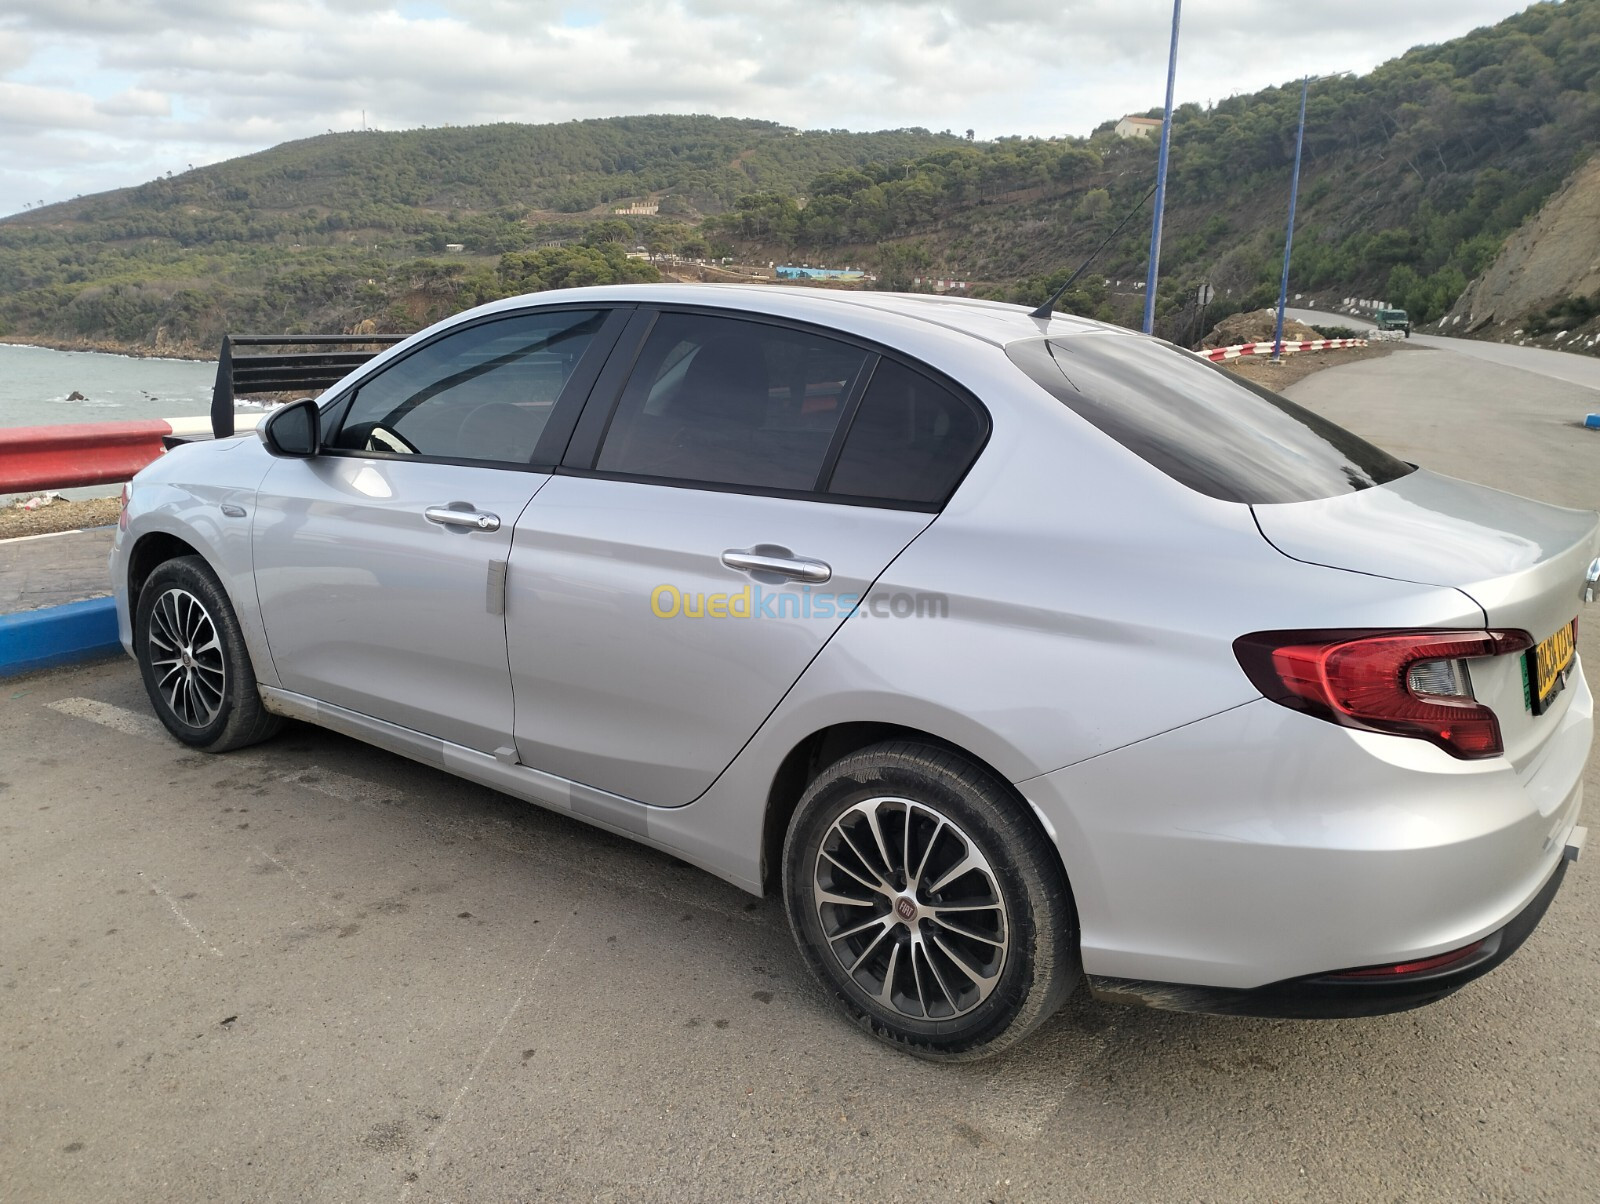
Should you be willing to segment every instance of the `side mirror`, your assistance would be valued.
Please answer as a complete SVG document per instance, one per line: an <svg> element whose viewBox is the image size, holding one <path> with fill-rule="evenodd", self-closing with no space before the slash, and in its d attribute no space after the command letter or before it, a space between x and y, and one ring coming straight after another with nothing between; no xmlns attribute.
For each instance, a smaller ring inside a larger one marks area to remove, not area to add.
<svg viewBox="0 0 1600 1204"><path fill-rule="evenodd" d="M290 403L277 409L262 422L258 429L261 439L271 454L281 457L304 458L316 455L321 446L320 413L314 399L307 398Z"/></svg>

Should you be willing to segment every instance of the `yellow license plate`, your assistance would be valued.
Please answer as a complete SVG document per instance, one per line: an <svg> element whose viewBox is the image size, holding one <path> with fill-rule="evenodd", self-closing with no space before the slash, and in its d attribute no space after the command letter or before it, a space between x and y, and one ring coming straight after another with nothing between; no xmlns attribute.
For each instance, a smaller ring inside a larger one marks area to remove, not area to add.
<svg viewBox="0 0 1600 1204"><path fill-rule="evenodd" d="M1572 621L1528 652L1529 701L1532 712L1537 715L1543 713L1565 685L1568 672L1575 658L1575 635L1576 621Z"/></svg>

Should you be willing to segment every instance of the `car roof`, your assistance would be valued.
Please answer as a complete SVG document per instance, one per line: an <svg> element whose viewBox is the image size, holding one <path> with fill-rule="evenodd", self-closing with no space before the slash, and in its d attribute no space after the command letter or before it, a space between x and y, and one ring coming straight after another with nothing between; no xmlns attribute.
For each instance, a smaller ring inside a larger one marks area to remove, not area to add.
<svg viewBox="0 0 1600 1204"><path fill-rule="evenodd" d="M1056 313L1048 320L1033 318L1027 307L994 301L944 295L858 291L759 284L691 284L665 283L565 289L508 298L471 312L478 314L525 307L530 303L661 303L731 309L813 321L821 325L839 325L852 311L861 317L876 316L936 327L999 347L1024 339L1067 336L1092 332L1132 333L1124 329L1077 316Z"/></svg>

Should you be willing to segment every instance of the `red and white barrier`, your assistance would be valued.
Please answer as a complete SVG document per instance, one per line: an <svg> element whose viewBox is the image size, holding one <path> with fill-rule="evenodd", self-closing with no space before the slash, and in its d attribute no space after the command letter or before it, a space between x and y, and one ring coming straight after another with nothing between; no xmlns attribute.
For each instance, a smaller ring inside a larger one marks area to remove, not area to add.
<svg viewBox="0 0 1600 1204"><path fill-rule="evenodd" d="M1212 362L1219 362L1245 356L1273 354L1275 344L1273 340L1261 341L1195 352L1199 356ZM1317 339L1296 341L1284 340L1281 350L1285 353L1367 346L1367 339Z"/></svg>
<svg viewBox="0 0 1600 1204"><path fill-rule="evenodd" d="M163 437L173 434L201 434L210 430L210 418L174 418L0 429L0 494L110 484L129 480L139 470L163 454ZM263 415L237 415L236 429L254 427Z"/></svg>

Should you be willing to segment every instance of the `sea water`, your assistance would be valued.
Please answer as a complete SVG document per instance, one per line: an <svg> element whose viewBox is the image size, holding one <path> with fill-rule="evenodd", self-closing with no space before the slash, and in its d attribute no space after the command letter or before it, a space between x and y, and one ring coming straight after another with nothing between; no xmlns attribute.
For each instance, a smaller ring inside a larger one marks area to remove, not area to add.
<svg viewBox="0 0 1600 1204"><path fill-rule="evenodd" d="M0 344L0 427L35 426L208 415L216 371L215 362L133 357L93 352L65 352L36 347Z"/></svg>

